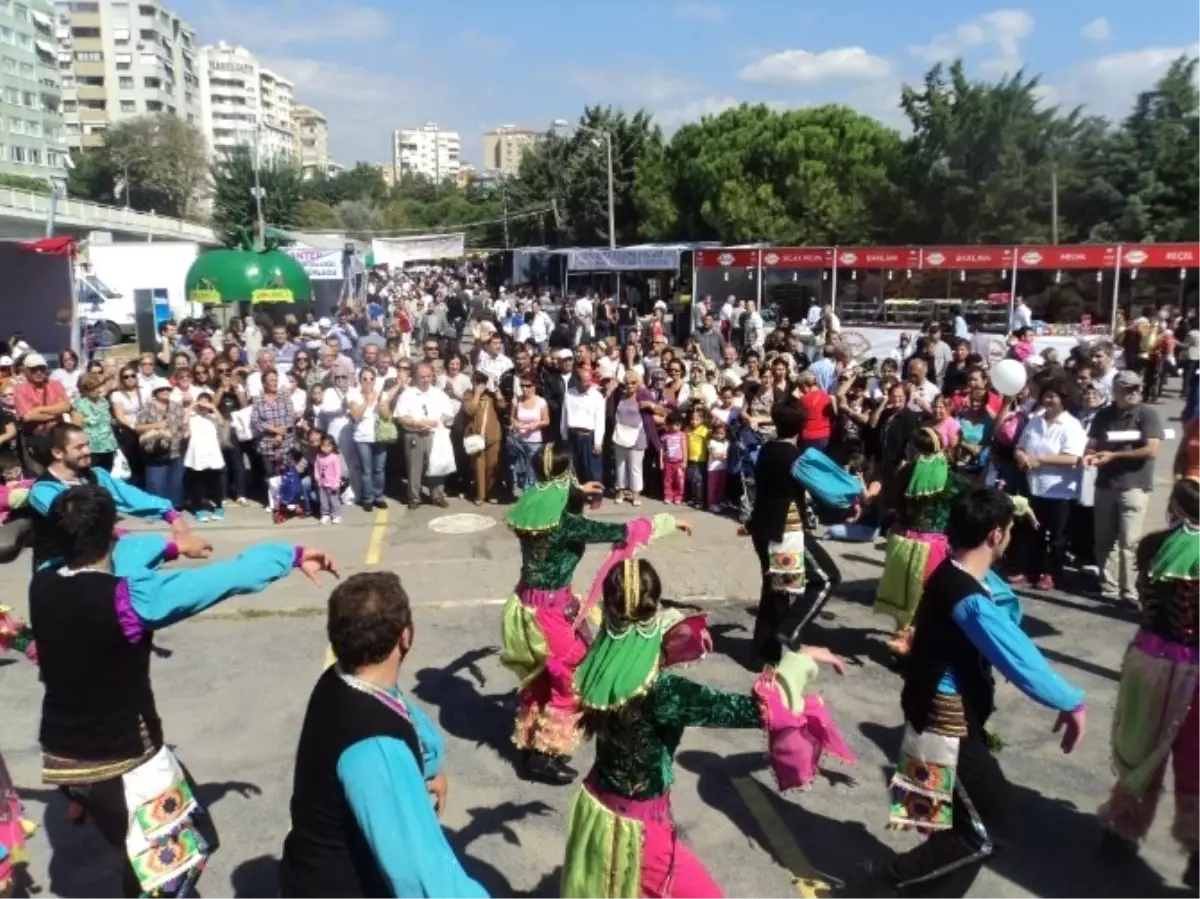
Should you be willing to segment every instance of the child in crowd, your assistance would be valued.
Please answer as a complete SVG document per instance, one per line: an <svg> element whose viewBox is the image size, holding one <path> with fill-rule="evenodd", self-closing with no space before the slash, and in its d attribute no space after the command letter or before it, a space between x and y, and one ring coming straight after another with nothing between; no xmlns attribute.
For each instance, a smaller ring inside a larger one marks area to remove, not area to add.
<svg viewBox="0 0 1200 899"><path fill-rule="evenodd" d="M689 503L698 508L705 507L707 447L710 431L705 410L697 405L691 409L689 426L687 432L687 490Z"/></svg>
<svg viewBox="0 0 1200 899"><path fill-rule="evenodd" d="M342 466L335 442L329 435L323 434L321 438L320 451L313 464L313 480L318 493L321 518L320 524L340 524L342 520Z"/></svg>
<svg viewBox="0 0 1200 899"><path fill-rule="evenodd" d="M274 505L274 521L279 525L290 518L305 515L309 510L309 498L305 481L311 482L305 475L308 469L308 464L303 450L296 448L291 451L285 463L282 473L271 480L278 480L277 493L277 501Z"/></svg>
<svg viewBox="0 0 1200 899"><path fill-rule="evenodd" d="M726 494L727 464L729 452L728 428L724 421L714 420L707 447L707 493L710 512L719 513L723 510Z"/></svg>
<svg viewBox="0 0 1200 899"><path fill-rule="evenodd" d="M661 463L664 481L664 502L677 505L683 503L685 482L685 469L687 461L687 439L682 430L682 417L678 411L673 411L666 417L666 432L662 437Z"/></svg>
<svg viewBox="0 0 1200 899"><path fill-rule="evenodd" d="M224 512L222 505L225 461L221 445L220 429L223 421L213 404L213 392L206 388L200 388L193 403L188 420L188 440L184 460L189 488L191 511L198 522L224 519Z"/></svg>

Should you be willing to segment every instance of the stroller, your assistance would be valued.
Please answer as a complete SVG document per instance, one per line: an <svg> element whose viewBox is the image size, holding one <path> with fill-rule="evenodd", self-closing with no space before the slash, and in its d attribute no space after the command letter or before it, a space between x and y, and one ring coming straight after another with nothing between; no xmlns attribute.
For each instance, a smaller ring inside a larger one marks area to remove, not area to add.
<svg viewBox="0 0 1200 899"><path fill-rule="evenodd" d="M759 432L744 424L739 424L735 429L730 442L730 456L727 469L737 475L737 507L739 521L744 524L748 521L753 509L756 495L755 468L759 451L766 442L766 438Z"/></svg>

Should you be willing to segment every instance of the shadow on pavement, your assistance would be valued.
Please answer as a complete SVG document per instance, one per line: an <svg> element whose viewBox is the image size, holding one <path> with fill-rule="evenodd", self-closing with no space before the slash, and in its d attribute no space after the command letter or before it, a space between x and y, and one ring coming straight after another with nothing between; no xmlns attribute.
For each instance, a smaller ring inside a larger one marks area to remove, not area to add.
<svg viewBox="0 0 1200 899"><path fill-rule="evenodd" d="M809 811L803 806L803 793L794 802L770 789L762 789L762 796L786 827L811 864L836 877L847 877L862 859L886 855L888 849L859 822L835 820ZM749 753L726 757L710 752L689 750L678 754L677 761L681 766L698 775L698 795L708 806L726 816L743 834L753 839L782 867L790 870L789 860L780 858L775 849L775 844L739 796L732 783L733 778L746 777L763 768L762 753ZM840 782L836 772L831 772L833 782ZM840 785L834 789L851 789Z"/></svg>
<svg viewBox="0 0 1200 899"><path fill-rule="evenodd" d="M264 855L244 862L234 869L231 875L231 881L233 896L239 899L258 899L265 897L277 896L279 891L278 882L279 860L273 856Z"/></svg>
<svg viewBox="0 0 1200 899"><path fill-rule="evenodd" d="M474 743L478 747L488 747L510 762L516 761L516 751L509 737L513 725L514 707L511 701L511 691L500 694L483 694L479 690L487 685L487 679L477 663L498 653L496 647L483 647L466 652L442 668L425 668L416 672L413 694L429 705L438 708L438 723L444 732L462 740ZM464 671L470 675L470 680L458 675Z"/></svg>
<svg viewBox="0 0 1200 899"><path fill-rule="evenodd" d="M751 630L743 625L721 623L710 625L709 630L712 638L713 654L725 656L746 670L756 672L761 669L761 664L754 656Z"/></svg>
<svg viewBox="0 0 1200 899"><path fill-rule="evenodd" d="M1141 858L1116 859L1101 855L1101 832L1092 809L1080 810L1073 803L1048 797L1037 791L1010 781L1014 818L1022 824L1011 845L1000 848L986 866L1033 896L1086 897L1163 896L1186 895L1164 883L1160 875ZM903 727L889 727L866 722L859 725L860 732L878 746L890 761L898 757ZM885 785L880 791L880 805L887 802L886 782L890 779L891 767L883 769ZM1181 873L1186 859L1181 854L1179 864Z"/></svg>
<svg viewBox="0 0 1200 899"><path fill-rule="evenodd" d="M521 842L518 834L510 825L532 815L546 815L554 811L549 805L539 800L533 800L523 803L505 802L493 807L477 807L466 810L472 821L454 833L447 830L446 836L461 862L466 873L480 883L491 896L511 896L516 894L507 878L492 865L479 859L468 851L470 844L483 836L500 835L519 854ZM557 880L551 895L557 895Z"/></svg>

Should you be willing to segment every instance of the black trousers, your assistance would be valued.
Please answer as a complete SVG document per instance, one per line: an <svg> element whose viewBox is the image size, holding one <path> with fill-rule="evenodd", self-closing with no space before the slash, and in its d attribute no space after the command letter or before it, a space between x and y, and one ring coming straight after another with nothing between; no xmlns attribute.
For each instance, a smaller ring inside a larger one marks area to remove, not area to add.
<svg viewBox="0 0 1200 899"><path fill-rule="evenodd" d="M1039 522L1039 528L1035 531L1028 527L1023 536L1024 547L1021 558L1023 573L1031 580L1036 580L1046 574L1057 580L1061 579L1068 543L1068 524L1073 501L1065 499L1049 499L1034 497L1030 499L1030 505Z"/></svg>
<svg viewBox="0 0 1200 899"><path fill-rule="evenodd" d="M760 600L752 643L755 655L767 664L779 663L784 646L795 651L801 646L803 629L815 619L841 581L841 574L834 561L815 538L806 533L804 545L806 583L804 593L799 595L790 594L775 589L768 571L768 541L755 536L754 545L759 558L762 577Z"/></svg>
<svg viewBox="0 0 1200 899"><path fill-rule="evenodd" d="M961 741L953 803L953 823L950 829L937 832L913 849L894 858L885 872L885 878L892 887L905 896L927 895L935 891L938 896L965 896L976 878L983 863L1012 837L1016 812L1011 786L987 744L980 728Z"/></svg>
<svg viewBox="0 0 1200 899"><path fill-rule="evenodd" d="M193 513L219 508L224 495L223 482L225 475L225 469L211 469L197 470L187 469L186 475L189 492L190 508Z"/></svg>
<svg viewBox="0 0 1200 899"><path fill-rule="evenodd" d="M80 802L106 842L126 858L122 878L122 897L138 897L143 893L133 869L127 858L126 840L129 826L127 804L125 798L123 778L117 777L85 787L70 787L65 790L75 801ZM201 809L194 813L193 818L197 832L207 842L209 855L214 854L219 846L219 836L207 810ZM184 774L195 796L197 789L196 784L185 766Z"/></svg>

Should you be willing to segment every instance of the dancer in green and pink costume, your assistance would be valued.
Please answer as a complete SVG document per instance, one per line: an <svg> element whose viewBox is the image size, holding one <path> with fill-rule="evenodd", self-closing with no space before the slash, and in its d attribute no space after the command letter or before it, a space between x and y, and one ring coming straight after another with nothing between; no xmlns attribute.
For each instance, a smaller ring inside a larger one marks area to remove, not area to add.
<svg viewBox="0 0 1200 899"><path fill-rule="evenodd" d="M850 762L854 759L819 697L807 690L821 661L841 670L841 660L824 649L810 648L786 655L778 668L767 668L746 694L729 693L706 687L664 670L674 664L698 659L711 645L703 616L686 617L660 608L661 582L654 567L627 554L597 579L603 591L604 624L574 677L584 712L584 727L596 740L595 764L571 806L561 896L570 897L718 897L723 894L706 869L681 840L672 816L673 756L687 727L763 728L767 732L771 766L781 790L807 786L815 776L825 751Z"/></svg>

